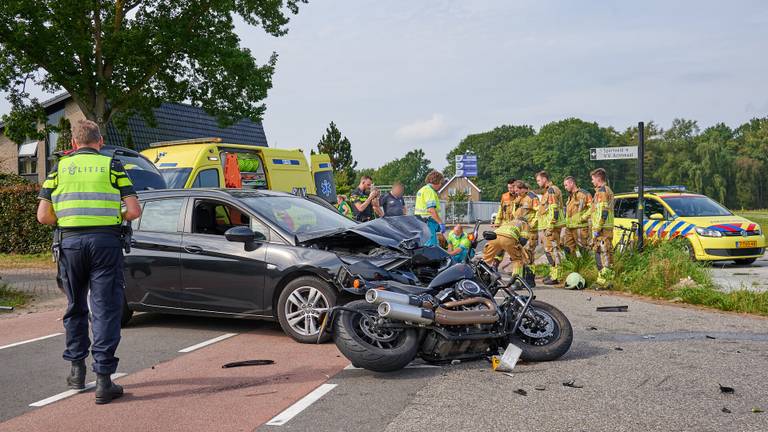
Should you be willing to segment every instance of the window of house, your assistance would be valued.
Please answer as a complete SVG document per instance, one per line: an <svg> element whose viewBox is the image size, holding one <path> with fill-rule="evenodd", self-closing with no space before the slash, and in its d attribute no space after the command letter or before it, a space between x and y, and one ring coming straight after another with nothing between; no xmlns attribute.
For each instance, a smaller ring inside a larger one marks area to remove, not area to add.
<svg viewBox="0 0 768 432"><path fill-rule="evenodd" d="M18 171L19 175L36 174L37 172L37 157L38 141L28 141L19 146L18 159Z"/></svg>

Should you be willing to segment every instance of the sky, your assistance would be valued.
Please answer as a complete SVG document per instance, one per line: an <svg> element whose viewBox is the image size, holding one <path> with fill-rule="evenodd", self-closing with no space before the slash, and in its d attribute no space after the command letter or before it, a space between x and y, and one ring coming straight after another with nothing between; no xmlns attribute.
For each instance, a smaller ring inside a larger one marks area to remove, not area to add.
<svg viewBox="0 0 768 432"><path fill-rule="evenodd" d="M650 119L667 128L674 118L695 119L703 129L720 121L734 127L752 118L768 116L768 56L763 55L768 37L768 9L763 1L625 1L411 0L312 0L290 21L288 35L276 38L238 21L237 34L262 64L274 50L279 55L263 123L271 147L309 149L315 147L331 120L350 140L358 167L376 167L421 147L437 169L446 166L445 155L468 134L483 132L503 124L530 124L537 128L549 122L574 117L621 129ZM8 112L6 101L0 102L0 113Z"/></svg>

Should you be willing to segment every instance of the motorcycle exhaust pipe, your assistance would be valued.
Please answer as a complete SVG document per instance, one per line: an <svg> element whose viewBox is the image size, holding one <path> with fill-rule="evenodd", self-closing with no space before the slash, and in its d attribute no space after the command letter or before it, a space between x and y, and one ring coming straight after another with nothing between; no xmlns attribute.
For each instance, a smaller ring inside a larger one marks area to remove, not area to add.
<svg viewBox="0 0 768 432"><path fill-rule="evenodd" d="M391 319L411 322L428 325L433 323L435 318L435 313L431 310L409 305L398 304L398 303L383 302L378 305L378 312L381 317Z"/></svg>
<svg viewBox="0 0 768 432"><path fill-rule="evenodd" d="M385 302L421 307L423 302L424 301L416 296L403 294L387 291L371 289L366 292L365 299L372 304L381 304Z"/></svg>

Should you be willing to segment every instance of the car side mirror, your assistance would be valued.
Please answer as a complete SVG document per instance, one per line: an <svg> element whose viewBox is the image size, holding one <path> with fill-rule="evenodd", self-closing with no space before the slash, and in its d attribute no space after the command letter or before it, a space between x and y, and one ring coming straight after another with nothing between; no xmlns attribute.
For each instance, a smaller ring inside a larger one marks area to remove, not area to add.
<svg viewBox="0 0 768 432"><path fill-rule="evenodd" d="M252 231L248 226L237 226L227 230L224 235L227 240L231 242L239 242L244 243L245 249L247 251L252 251L256 249L259 243L267 240L263 233Z"/></svg>
<svg viewBox="0 0 768 432"><path fill-rule="evenodd" d="M491 231L484 231L483 234L483 238L488 241L491 241L496 239L497 238L497 234L495 232Z"/></svg>
<svg viewBox="0 0 768 432"><path fill-rule="evenodd" d="M664 216L660 213L654 213L650 215L649 219L652 220L664 220Z"/></svg>

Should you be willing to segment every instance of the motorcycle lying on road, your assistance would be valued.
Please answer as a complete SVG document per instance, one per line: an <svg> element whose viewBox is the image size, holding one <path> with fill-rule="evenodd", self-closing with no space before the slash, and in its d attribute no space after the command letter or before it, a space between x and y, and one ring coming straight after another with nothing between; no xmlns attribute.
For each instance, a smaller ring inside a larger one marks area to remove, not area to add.
<svg viewBox="0 0 768 432"><path fill-rule="evenodd" d="M331 309L324 319L321 333L330 331L338 348L355 366L378 372L391 372L403 368L417 357L431 363L442 363L458 360L476 359L495 354L511 343L522 349L521 359L534 362L555 360L565 354L571 346L573 335L571 324L565 315L552 305L536 300L533 290L525 280L515 275L505 282L499 273L480 259L473 264L456 264L440 272L427 287L404 284L396 281L378 281L371 283L352 273L345 275L344 292L363 298ZM487 241L495 238L495 233L487 232L483 236Z"/></svg>

